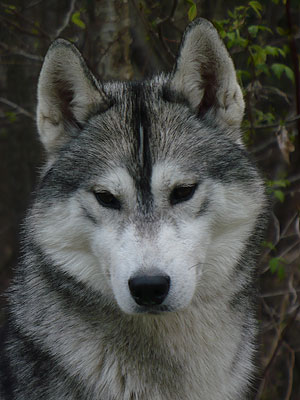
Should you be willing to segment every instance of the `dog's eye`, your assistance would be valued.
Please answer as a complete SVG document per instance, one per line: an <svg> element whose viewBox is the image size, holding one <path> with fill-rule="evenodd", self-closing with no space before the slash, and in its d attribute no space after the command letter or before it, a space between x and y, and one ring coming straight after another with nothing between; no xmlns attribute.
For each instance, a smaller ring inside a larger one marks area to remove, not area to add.
<svg viewBox="0 0 300 400"><path fill-rule="evenodd" d="M112 194L111 193L107 191L102 191L104 192L94 192L94 194L97 200L103 207L117 209L118 211L121 207L120 201Z"/></svg>
<svg viewBox="0 0 300 400"><path fill-rule="evenodd" d="M179 186L173 189L170 196L170 201L171 205L174 205L178 203L186 201L190 199L191 199L195 192L197 186L195 183L194 185L184 186Z"/></svg>

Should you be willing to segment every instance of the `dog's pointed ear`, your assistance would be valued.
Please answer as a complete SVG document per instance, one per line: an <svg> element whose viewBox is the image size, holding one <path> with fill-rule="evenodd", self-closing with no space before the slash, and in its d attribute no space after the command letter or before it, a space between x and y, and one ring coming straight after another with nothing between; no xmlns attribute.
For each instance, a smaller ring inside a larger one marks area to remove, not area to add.
<svg viewBox="0 0 300 400"><path fill-rule="evenodd" d="M40 74L38 87L37 125L41 140L49 154L54 153L64 143L70 138L70 132L75 127L80 127L92 113L97 111L97 109L104 109L109 107L107 98L100 84L91 73L81 55L75 46L63 39L57 39L50 47L46 55Z"/></svg>
<svg viewBox="0 0 300 400"><path fill-rule="evenodd" d="M173 75L170 84L171 89L186 99L196 114L203 115L207 113L211 113L216 122L232 127L239 127L243 118L244 108L244 102L241 90L236 78L235 69L232 60L229 55L214 26L207 20L199 18L191 23L185 31Z"/></svg>

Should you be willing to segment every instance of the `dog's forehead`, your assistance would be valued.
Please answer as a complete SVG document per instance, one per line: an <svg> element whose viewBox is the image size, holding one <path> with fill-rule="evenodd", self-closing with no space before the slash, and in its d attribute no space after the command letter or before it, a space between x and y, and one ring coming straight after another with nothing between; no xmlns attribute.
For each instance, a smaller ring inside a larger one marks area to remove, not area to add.
<svg viewBox="0 0 300 400"><path fill-rule="evenodd" d="M120 170L120 167L126 170L132 179L143 204L151 201L152 195L152 184L154 171L165 169L163 166L168 159L168 165L176 165L178 170L186 165L192 168L191 158L197 143L197 130L189 119L190 114L188 108L183 110L182 106L171 103L164 99L162 85L147 83L116 84L109 88L113 103L112 107L107 111L96 116L91 120L88 129L85 133L87 153L91 160L90 166L96 165L95 171L99 160L100 181L102 174L106 175L108 171ZM155 177L162 176L168 178L171 174L169 169L162 174L155 173ZM100 167L105 164L105 168Z"/></svg>
<svg viewBox="0 0 300 400"><path fill-rule="evenodd" d="M240 150L226 138L221 129L215 126L210 126L207 121L203 121L192 113L188 106L180 103L170 101L163 95L167 82L148 81L140 83L120 83L110 84L106 89L113 100L113 106L105 112L95 116L91 121L86 137L88 150L96 163L105 164L106 168L125 167L137 183L147 188L151 179L154 165L159 164L176 165L176 170L184 173L188 171L202 175L208 172L209 166L216 170L220 170L216 165L221 163L225 172L224 164L229 164L233 154L237 151L240 158ZM91 152L90 148L96 150Z"/></svg>
<svg viewBox="0 0 300 400"><path fill-rule="evenodd" d="M93 129L99 134L100 146L106 147L115 146L113 153L114 157L129 155L131 162L133 158L141 164L149 163L149 157L154 162L175 154L179 156L185 152L190 156L200 142L201 131L205 130L187 106L167 101L164 95L166 82L149 81L138 83L134 82L126 83L111 84L108 89L114 105L105 113L95 117Z"/></svg>

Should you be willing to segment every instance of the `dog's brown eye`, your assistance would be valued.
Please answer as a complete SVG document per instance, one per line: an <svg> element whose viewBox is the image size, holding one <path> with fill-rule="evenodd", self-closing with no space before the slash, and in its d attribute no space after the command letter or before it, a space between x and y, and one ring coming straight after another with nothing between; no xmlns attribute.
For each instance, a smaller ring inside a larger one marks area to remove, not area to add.
<svg viewBox="0 0 300 400"><path fill-rule="evenodd" d="M120 201L112 194L111 193L107 191L102 191L104 192L94 192L94 194L97 200L103 207L117 209L118 211L121 207Z"/></svg>
<svg viewBox="0 0 300 400"><path fill-rule="evenodd" d="M179 186L172 190L170 197L170 202L172 205L189 200L194 194L197 186L195 183L194 185L184 186Z"/></svg>

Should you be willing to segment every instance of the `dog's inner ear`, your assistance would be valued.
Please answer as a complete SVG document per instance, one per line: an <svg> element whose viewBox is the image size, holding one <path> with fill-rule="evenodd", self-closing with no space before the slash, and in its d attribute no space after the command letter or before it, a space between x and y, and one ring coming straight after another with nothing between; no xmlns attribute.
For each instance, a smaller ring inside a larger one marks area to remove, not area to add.
<svg viewBox="0 0 300 400"><path fill-rule="evenodd" d="M70 139L71 132L81 127L92 113L109 108L109 101L102 88L101 84L96 80L87 67L78 50L70 43L62 39L57 39L50 47L44 61L39 80L38 89L37 124L41 140L49 154L54 153L66 142Z"/></svg>
<svg viewBox="0 0 300 400"><path fill-rule="evenodd" d="M207 114L218 123L227 127L238 128L242 121L244 109L244 103L242 93L236 78L236 75L233 63L226 49L217 32L211 23L206 20L199 19L190 24L184 35L177 60L176 66L170 82L169 88L178 96L187 100L193 111L198 115L203 116ZM236 128L233 135L239 135ZM234 140L239 140L239 137L235 137Z"/></svg>
<svg viewBox="0 0 300 400"><path fill-rule="evenodd" d="M76 127L80 128L80 124L78 118L77 120L73 109L72 108L72 102L74 98L74 92L72 88L67 86L65 82L61 82L57 81L55 84L57 99L57 103L61 111L63 117L66 130L68 131L68 124L70 128L72 127L76 128Z"/></svg>

